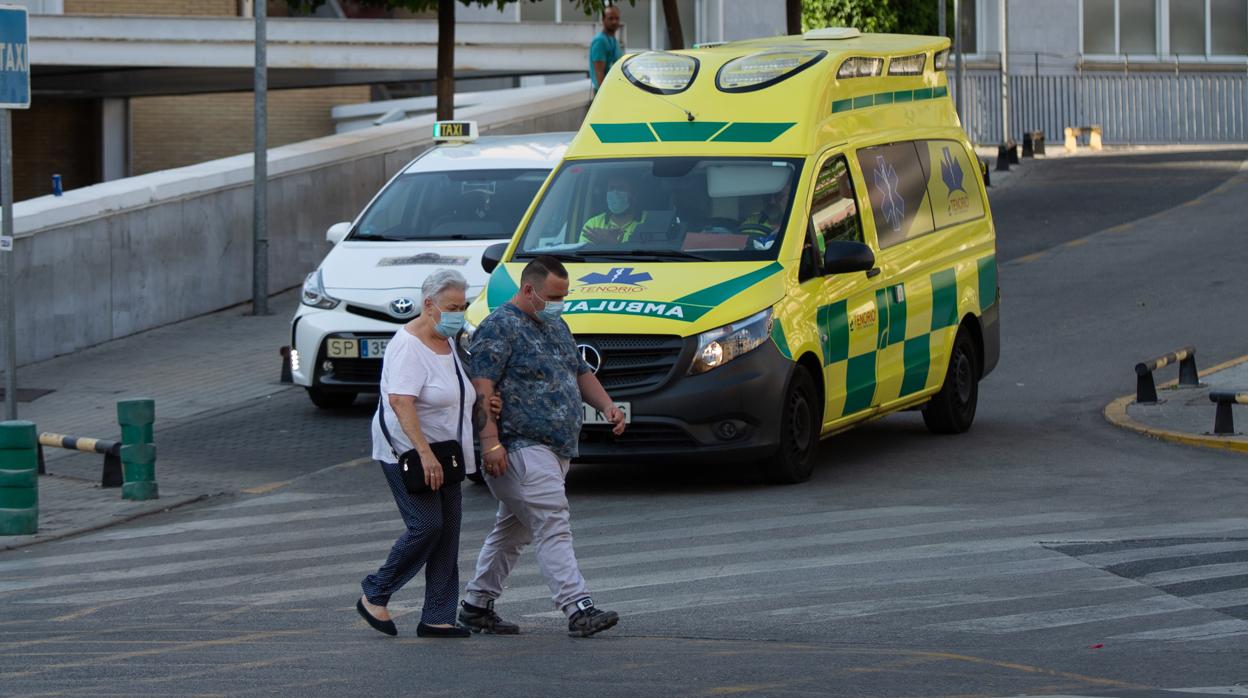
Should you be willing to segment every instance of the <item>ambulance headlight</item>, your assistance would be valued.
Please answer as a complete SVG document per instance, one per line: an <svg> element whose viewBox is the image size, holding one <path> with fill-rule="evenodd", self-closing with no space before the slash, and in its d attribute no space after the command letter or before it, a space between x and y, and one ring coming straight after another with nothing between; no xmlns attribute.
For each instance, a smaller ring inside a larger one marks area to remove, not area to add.
<svg viewBox="0 0 1248 698"><path fill-rule="evenodd" d="M325 290L321 271L319 269L306 276L301 295L301 302L305 305L321 309L333 309L339 304L338 300L328 295Z"/></svg>
<svg viewBox="0 0 1248 698"><path fill-rule="evenodd" d="M732 324L724 326L701 334L690 373L695 374L703 373L726 363L759 347L770 338L773 319L772 311L770 308Z"/></svg>
<svg viewBox="0 0 1248 698"><path fill-rule="evenodd" d="M658 51L651 51L634 56L623 63L622 70L624 76L634 85L649 92L657 94L675 94L686 90L698 73L699 61L690 56Z"/></svg>
<svg viewBox="0 0 1248 698"><path fill-rule="evenodd" d="M760 52L731 60L721 67L716 77L716 86L723 92L745 92L765 88L780 82L800 72L813 65L827 54L823 50L779 49Z"/></svg>

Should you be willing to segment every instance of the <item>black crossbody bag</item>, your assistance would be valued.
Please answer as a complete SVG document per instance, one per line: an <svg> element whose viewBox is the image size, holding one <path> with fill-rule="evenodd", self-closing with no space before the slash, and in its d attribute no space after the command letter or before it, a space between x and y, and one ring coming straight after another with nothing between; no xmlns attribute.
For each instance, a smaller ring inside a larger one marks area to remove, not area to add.
<svg viewBox="0 0 1248 698"><path fill-rule="evenodd" d="M444 485L463 482L466 474L464 454L462 449L463 409L465 402L464 380L460 372L458 358L453 347L451 354L460 393L457 439L453 441L430 442L429 447L442 468L444 477ZM409 493L418 494L430 492L429 486L425 483L423 467L418 451L414 448L401 454L397 452L386 424L384 405L379 395L378 417L382 432L401 469L402 478L406 489Z"/></svg>

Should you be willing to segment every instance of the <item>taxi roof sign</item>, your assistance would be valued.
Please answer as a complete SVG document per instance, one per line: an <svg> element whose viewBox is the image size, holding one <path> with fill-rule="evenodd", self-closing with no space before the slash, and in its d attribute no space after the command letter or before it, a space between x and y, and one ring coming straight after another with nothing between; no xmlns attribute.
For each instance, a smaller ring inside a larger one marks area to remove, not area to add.
<svg viewBox="0 0 1248 698"><path fill-rule="evenodd" d="M436 121L433 127L433 140L443 142L472 142L478 138L478 130L476 121Z"/></svg>

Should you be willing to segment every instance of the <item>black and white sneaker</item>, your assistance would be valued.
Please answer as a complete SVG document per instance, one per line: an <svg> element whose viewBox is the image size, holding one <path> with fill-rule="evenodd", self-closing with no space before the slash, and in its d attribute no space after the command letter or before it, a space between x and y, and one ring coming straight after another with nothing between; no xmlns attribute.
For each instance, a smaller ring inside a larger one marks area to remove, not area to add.
<svg viewBox="0 0 1248 698"><path fill-rule="evenodd" d="M619 621L619 615L613 611L604 611L596 608L592 599L588 597L575 603L577 610L569 619L568 627L569 635L575 637L589 637L595 634L613 628Z"/></svg>
<svg viewBox="0 0 1248 698"><path fill-rule="evenodd" d="M519 628L517 624L504 621L494 610L494 601L490 599L485 607L479 607L462 600L458 617L459 623L475 633L500 634L519 634Z"/></svg>

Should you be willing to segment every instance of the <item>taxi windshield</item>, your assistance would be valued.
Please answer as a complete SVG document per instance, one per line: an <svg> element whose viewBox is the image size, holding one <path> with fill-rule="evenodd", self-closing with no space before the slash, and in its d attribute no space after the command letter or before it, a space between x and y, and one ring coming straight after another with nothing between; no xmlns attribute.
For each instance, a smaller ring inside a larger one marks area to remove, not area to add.
<svg viewBox="0 0 1248 698"><path fill-rule="evenodd" d="M377 241L509 239L548 173L547 169L502 169L411 173L402 175L387 186L368 209L348 238L352 240Z"/></svg>
<svg viewBox="0 0 1248 698"><path fill-rule="evenodd" d="M665 157L603 160L578 160L566 162L557 173L523 232L514 258L521 259L547 254L574 259L648 258L665 261L742 261L776 259L793 199L793 188L802 163L795 159Z"/></svg>

